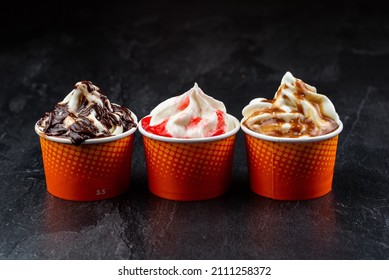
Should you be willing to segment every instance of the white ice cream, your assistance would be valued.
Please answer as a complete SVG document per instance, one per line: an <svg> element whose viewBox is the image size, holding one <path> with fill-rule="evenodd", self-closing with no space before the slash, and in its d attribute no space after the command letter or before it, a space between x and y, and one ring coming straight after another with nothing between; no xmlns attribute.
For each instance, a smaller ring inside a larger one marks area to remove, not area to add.
<svg viewBox="0 0 389 280"><path fill-rule="evenodd" d="M195 82L194 87L180 96L172 97L161 103L157 107L151 111L150 116L151 114L150 126L157 126L166 122L165 130L171 137L182 138L200 138L213 136L213 135L227 132L233 129L233 124L226 114L226 109L223 103L205 94Z"/></svg>
<svg viewBox="0 0 389 280"><path fill-rule="evenodd" d="M339 117L332 102L324 95L317 93L316 88L305 83L301 80L296 78L288 71L284 76L273 100L268 100L264 98L257 98L252 100L242 111L244 124L249 128L254 131L265 134L282 137L308 137L326 134L335 129L339 123Z"/></svg>

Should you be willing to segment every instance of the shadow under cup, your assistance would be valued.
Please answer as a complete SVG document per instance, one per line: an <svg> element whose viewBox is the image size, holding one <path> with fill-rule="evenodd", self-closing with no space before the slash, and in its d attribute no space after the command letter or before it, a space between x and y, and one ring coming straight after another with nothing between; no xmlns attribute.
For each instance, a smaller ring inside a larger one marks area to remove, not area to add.
<svg viewBox="0 0 389 280"><path fill-rule="evenodd" d="M186 139L165 137L152 134L144 130L142 126L142 119L139 123L139 130L143 136L148 178L148 183L150 191L157 196L167 199L183 201L187 201L204 200L213 198L223 195L228 189L231 177L235 138L240 127L239 122L234 116L227 115L234 124L234 129L222 135L205 138L191 139Z"/></svg>
<svg viewBox="0 0 389 280"><path fill-rule="evenodd" d="M131 164L135 127L119 135L101 138L89 139L78 146L73 145L70 140L65 138L48 136L39 131L37 125L35 125L35 130L40 137L40 141L46 181L47 189L50 194L59 198L76 201L92 201L110 198L117 196L125 192L129 188L131 172ZM136 115L132 114L133 118L137 124Z"/></svg>
<svg viewBox="0 0 389 280"><path fill-rule="evenodd" d="M284 138L268 136L251 131L241 123L241 127L245 134L248 167L251 187L252 191L262 196L278 200L303 200L316 198L324 195L331 191L336 155L338 139L338 134L343 130L343 124L339 120L339 127L334 131L328 134L315 137L305 138Z"/></svg>

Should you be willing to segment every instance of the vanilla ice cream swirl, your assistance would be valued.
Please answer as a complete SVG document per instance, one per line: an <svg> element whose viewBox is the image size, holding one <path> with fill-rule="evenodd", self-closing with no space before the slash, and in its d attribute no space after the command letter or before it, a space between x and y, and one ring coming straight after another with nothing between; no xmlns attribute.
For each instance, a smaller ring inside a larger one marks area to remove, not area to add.
<svg viewBox="0 0 389 280"><path fill-rule="evenodd" d="M87 139L117 135L129 130L137 125L131 115L132 113L129 109L110 102L100 89L89 81L82 81L75 84L74 89L67 95L63 101L59 102L51 112L47 112L37 123L39 131L49 136L55 136L69 138L73 144L78 145Z"/></svg>
<svg viewBox="0 0 389 280"><path fill-rule="evenodd" d="M228 117L225 106L222 102L215 99L205 94L195 82L194 87L181 95L170 98L161 103L151 111L150 116L149 123L146 130L154 134L170 137L181 138L201 138L215 136L231 131L234 127L233 122Z"/></svg>
<svg viewBox="0 0 389 280"><path fill-rule="evenodd" d="M288 137L292 138L307 137L312 137L327 134L337 129L340 121L334 106L330 100L324 95L317 93L316 88L305 83L301 80L296 78L288 71L282 79L281 83L275 95L274 99L270 100L263 98L257 98L251 101L242 111L243 117L243 125L252 130L259 133L277 137Z"/></svg>

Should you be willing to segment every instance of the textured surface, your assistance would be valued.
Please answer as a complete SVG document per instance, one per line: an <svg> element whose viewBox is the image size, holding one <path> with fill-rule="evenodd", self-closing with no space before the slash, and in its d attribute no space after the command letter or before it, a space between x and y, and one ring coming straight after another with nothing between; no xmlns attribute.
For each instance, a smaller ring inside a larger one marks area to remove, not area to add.
<svg viewBox="0 0 389 280"><path fill-rule="evenodd" d="M247 134L245 135L246 141L248 163L248 167L250 178L250 186L255 193L271 198L283 200L300 200L316 198L320 197L327 193L331 190L335 166L338 136L333 137L329 139L317 142L303 143L275 143L256 138Z"/></svg>
<svg viewBox="0 0 389 280"><path fill-rule="evenodd" d="M162 142L146 137L143 138L145 152L149 190L153 193L164 198L176 200L202 200L216 197L225 193L230 181L236 135L233 135L217 141L198 143L180 143Z"/></svg>
<svg viewBox="0 0 389 280"><path fill-rule="evenodd" d="M104 4L97 5L67 1L60 4L29 4L1 10L0 85L0 259L7 259L203 259L247 259L389 259L389 253L389 92L388 88L389 42L389 12L371 2L338 3L336 7L322 2L312 5L296 0L293 5L280 4L276 1L250 1L199 3L184 4L179 1L169 7L166 3ZM158 198L148 192L143 148L140 135L136 132L131 191L117 198L99 202L83 203L58 200L46 192L39 140L33 129L35 123L44 112L49 110L71 90L75 82L86 78L101 86L112 102L126 105L141 118L164 99L187 91L196 81L206 93L224 102L229 113L240 118L242 108L254 97L272 98L282 76L288 70L323 93L333 101L344 124L344 131L340 134L332 193L311 201L283 202L262 198L250 192L249 187L243 134L239 131L236 145L231 189L224 197L202 202L175 202Z"/></svg>
<svg viewBox="0 0 389 280"><path fill-rule="evenodd" d="M83 145L76 146L71 144L60 143L48 140L42 137L40 139L46 182L48 192L60 198L79 201L91 201L114 197L127 191L130 181L131 161L134 138L134 129L132 134L118 140L104 143Z"/></svg>

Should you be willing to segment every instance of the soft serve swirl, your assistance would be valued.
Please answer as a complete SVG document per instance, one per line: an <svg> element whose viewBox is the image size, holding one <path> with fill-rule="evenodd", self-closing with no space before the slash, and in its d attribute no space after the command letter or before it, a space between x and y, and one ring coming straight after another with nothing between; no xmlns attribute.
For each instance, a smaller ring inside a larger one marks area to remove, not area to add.
<svg viewBox="0 0 389 280"><path fill-rule="evenodd" d="M286 137L293 138L317 136L327 134L337 129L339 125L339 117L332 102L325 96L317 93L316 88L305 83L301 80L296 78L288 71L284 76L273 100L268 100L264 98L257 98L251 101L242 111L243 117L243 125L252 130L259 133L277 137Z"/></svg>
<svg viewBox="0 0 389 280"><path fill-rule="evenodd" d="M37 123L39 131L49 136L55 136L69 138L73 144L78 145L87 139L117 135L122 133L136 126L135 120L131 117L131 111L126 108L110 102L100 89L89 81L82 81L75 84L75 88L65 97L65 99L57 104L52 112L47 112Z"/></svg>
<svg viewBox="0 0 389 280"><path fill-rule="evenodd" d="M201 138L214 136L222 134L233 129L233 123L228 118L225 107L223 103L205 94L195 82L194 87L180 96L170 98L161 103L151 111L150 116L143 119L142 124L143 128L147 131L154 134L167 137L184 138Z"/></svg>

